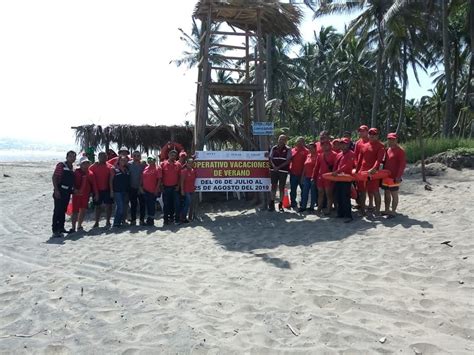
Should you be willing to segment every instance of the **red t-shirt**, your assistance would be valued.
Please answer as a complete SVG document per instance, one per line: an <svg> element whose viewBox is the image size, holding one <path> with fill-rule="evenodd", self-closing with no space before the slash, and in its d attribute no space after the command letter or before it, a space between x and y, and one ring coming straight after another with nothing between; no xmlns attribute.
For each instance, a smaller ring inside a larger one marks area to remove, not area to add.
<svg viewBox="0 0 474 355"><path fill-rule="evenodd" d="M353 151L349 150L346 152L339 152L336 158L335 167L333 171L337 173L351 174L354 166L355 153Z"/></svg>
<svg viewBox="0 0 474 355"><path fill-rule="evenodd" d="M291 151L292 159L291 157L290 170L289 168L290 173L297 176L301 176L302 175L306 158L309 153L308 149L304 147L294 147Z"/></svg>
<svg viewBox="0 0 474 355"><path fill-rule="evenodd" d="M89 171L85 173L79 168L74 171L74 188L79 191L79 195L87 198L91 192L97 193L97 186L95 182L94 174Z"/></svg>
<svg viewBox="0 0 474 355"><path fill-rule="evenodd" d="M372 169L378 169L383 160L385 153L385 148L383 144L378 141L374 141L363 145L362 150L360 156L361 161L360 165L360 171L368 171Z"/></svg>
<svg viewBox="0 0 474 355"><path fill-rule="evenodd" d="M400 179L404 172L406 165L406 158L405 151L399 146L395 146L397 147L389 148L386 152L384 165L384 169L391 171L391 178L396 179Z"/></svg>
<svg viewBox="0 0 474 355"><path fill-rule="evenodd" d="M144 190L150 193L156 193L158 185L159 180L162 178L162 170L160 166L158 165L159 166L154 165L154 166L149 165L147 166L146 166L143 172L142 178L143 188Z"/></svg>
<svg viewBox="0 0 474 355"><path fill-rule="evenodd" d="M336 160L337 155L333 150L329 151L327 155L325 157L324 153L318 154L317 158L316 163L313 170L313 180L322 179L322 174L330 172L334 170L334 167Z"/></svg>
<svg viewBox="0 0 474 355"><path fill-rule="evenodd" d="M318 156L315 152L314 154L308 154L306 159L304 163L304 167L303 172L304 177L311 178L313 174L314 167L316 163L317 157Z"/></svg>
<svg viewBox="0 0 474 355"><path fill-rule="evenodd" d="M361 162L362 162L360 158L359 157L365 144L366 144L370 141L369 140L368 138L363 139L361 137L355 144L355 149L354 149L356 164L357 167L360 167Z"/></svg>
<svg viewBox="0 0 474 355"><path fill-rule="evenodd" d="M194 169L188 169L186 168L181 171L181 175L184 180L184 192L187 193L191 193L195 191L195 187L196 173Z"/></svg>
<svg viewBox="0 0 474 355"><path fill-rule="evenodd" d="M164 186L166 187L175 186L179 184L179 180L180 172L181 168L182 168L180 163L176 161L173 163L171 163L167 160L161 163L162 173L162 181Z"/></svg>
<svg viewBox="0 0 474 355"><path fill-rule="evenodd" d="M91 165L89 169L93 174L95 181L96 184L99 191L106 191L110 189L109 182L111 171L111 166L107 163L104 164L96 163L92 165Z"/></svg>

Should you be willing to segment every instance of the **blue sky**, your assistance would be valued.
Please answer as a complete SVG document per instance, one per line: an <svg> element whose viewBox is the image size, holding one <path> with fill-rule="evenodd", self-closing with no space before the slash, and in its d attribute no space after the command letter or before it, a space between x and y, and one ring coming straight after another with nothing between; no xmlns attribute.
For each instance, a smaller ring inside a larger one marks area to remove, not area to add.
<svg viewBox="0 0 474 355"><path fill-rule="evenodd" d="M184 47L179 38L178 26L189 32L191 25L191 17L195 0L166 1L146 0L40 0L17 0L13 1L0 1L0 47L2 51L0 58L0 116L2 123L9 123L8 130L2 129L0 137L5 137L73 144L71 126L94 123L105 125L113 123L148 124L182 124L187 120L194 120L192 114L196 88L196 71L177 67L169 62L173 59L179 58ZM332 16L312 21L309 14L302 25L301 30L304 38L312 38L314 30L332 25L341 31L352 16ZM432 87L430 78L422 75L420 88L413 79L408 90L408 97L420 98Z"/></svg>

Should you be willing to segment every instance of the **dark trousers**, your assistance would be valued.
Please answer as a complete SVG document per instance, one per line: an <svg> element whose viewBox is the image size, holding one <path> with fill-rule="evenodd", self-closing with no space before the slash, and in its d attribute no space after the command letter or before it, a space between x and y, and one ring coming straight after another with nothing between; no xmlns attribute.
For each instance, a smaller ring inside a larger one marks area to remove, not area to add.
<svg viewBox="0 0 474 355"><path fill-rule="evenodd" d="M56 198L55 199L53 195L54 203L54 208L52 220L52 233L58 233L62 232L65 228L64 229L65 221L65 216L69 202L71 193L62 189L61 188L60 193L61 194L60 198Z"/></svg>
<svg viewBox="0 0 474 355"><path fill-rule="evenodd" d="M179 207L180 203L178 191L176 191L176 186L167 187L165 186L163 190L164 218L165 222L176 220L174 221L179 221Z"/></svg>
<svg viewBox="0 0 474 355"><path fill-rule="evenodd" d="M335 197L338 205L337 208L337 213L338 217L347 218L352 218L351 205L351 182L335 182Z"/></svg>
<svg viewBox="0 0 474 355"><path fill-rule="evenodd" d="M129 192L130 208L130 212L131 220L134 221L137 219L137 207L139 207L140 216L140 220L143 221L145 218L145 202L144 195L140 193L139 194L139 189L131 188L130 188Z"/></svg>
<svg viewBox="0 0 474 355"><path fill-rule="evenodd" d="M144 191L144 195L146 207L146 214L148 219L154 219L156 210L156 195L147 191Z"/></svg>

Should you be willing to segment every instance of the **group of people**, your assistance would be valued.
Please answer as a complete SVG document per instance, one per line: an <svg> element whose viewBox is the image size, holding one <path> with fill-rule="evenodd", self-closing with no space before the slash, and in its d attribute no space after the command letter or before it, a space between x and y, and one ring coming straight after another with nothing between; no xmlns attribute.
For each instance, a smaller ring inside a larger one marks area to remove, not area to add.
<svg viewBox="0 0 474 355"><path fill-rule="evenodd" d="M149 156L146 161L142 161L142 153L135 150L131 155L127 149L121 149L116 156L110 159L106 152L99 152L97 162L93 163L86 154L80 157L78 167L74 169L77 154L73 151L69 151L66 156L66 161L57 164L52 178L54 193L54 209L52 221L52 227L53 237L61 237L65 233L72 233L83 229L82 223L92 194L95 207L95 219L94 228L98 227L104 206L106 217L106 227L120 227L127 223L126 218L130 211L130 225L154 226L157 199L162 196L164 225L173 224L189 223L188 215L195 186L196 175L193 166L193 159L188 157L186 151L167 150L166 156L162 155L162 162L157 162L155 157ZM69 204L73 205L71 218L72 226L70 230L65 230L65 215ZM112 207L115 202L115 212L112 225Z"/></svg>
<svg viewBox="0 0 474 355"><path fill-rule="evenodd" d="M405 153L398 143L397 133L388 133L387 138L387 149L380 140L378 129L363 125L358 128L359 139L354 143L351 139L351 132L345 132L341 139L331 139L327 131L322 131L318 142L307 144L302 136L297 139L295 147L291 148L287 145L287 137L283 135L279 136L277 144L271 148L269 155L271 172L271 182L272 186L271 199L268 207L269 211L275 211L275 202L277 189L280 195L279 210L283 211L284 207L282 203L288 175L290 176L290 199L291 207L303 212L308 210L313 211L316 206L316 212L330 215L332 208L336 209L338 217L344 218L346 222L352 222L352 214L351 197L355 197L361 215L366 215L367 210L373 211L376 216L383 214L391 217L395 216L398 204L399 197L398 193L406 163ZM350 182L342 181L332 181L323 177L324 174L331 173L335 176L342 174L353 175L361 172L367 172L369 177L367 181ZM390 172L391 185L385 185L381 179L369 178L382 167ZM384 190L385 209L381 212L381 202L380 187ZM301 189L301 199L299 207L297 201L297 188ZM368 196L369 205L365 204Z"/></svg>
<svg viewBox="0 0 474 355"><path fill-rule="evenodd" d="M344 218L346 223L352 221L351 197L356 199L357 207L364 216L369 209L376 215L385 214L392 218L396 213L399 198L398 193L406 163L404 150L399 146L397 134L391 133L387 134L388 148L380 141L378 129L363 125L358 129L359 139L354 143L351 139L351 132L345 132L341 139L332 139L326 131L322 131L317 142L306 144L303 137L298 138L294 147L289 148L286 135L279 136L277 144L271 148L269 154L271 185L271 196L268 209L274 212L277 189L280 195L279 211L285 210L282 202L289 174L291 207L301 212L309 211L329 215L334 208L338 217ZM196 173L193 167L193 159L183 150L178 153L174 146L167 146L160 153L160 163L151 155L143 162L141 152L135 150L131 155L127 149L122 149L116 154L99 153L97 162L93 163L87 155L82 156L76 169L72 166L76 160L76 152L68 151L65 161L57 164L52 178L54 190L54 209L52 225L53 236L58 237L82 229L91 194L95 205L95 228L99 227L102 210L105 205L106 227L122 227L130 211L130 225L154 226L157 198L162 197L164 225L189 223L188 215L195 187ZM365 171L369 177L366 181L350 182L329 180L322 176L329 173L335 176L342 174L352 175ZM381 179L371 178L382 166L389 171L392 184L386 186ZM72 200L72 229L65 231L65 215ZM380 188L384 189L385 208L381 213L381 201ZM297 200L298 187L302 191L299 207ZM115 202L115 213L112 225L112 207Z"/></svg>

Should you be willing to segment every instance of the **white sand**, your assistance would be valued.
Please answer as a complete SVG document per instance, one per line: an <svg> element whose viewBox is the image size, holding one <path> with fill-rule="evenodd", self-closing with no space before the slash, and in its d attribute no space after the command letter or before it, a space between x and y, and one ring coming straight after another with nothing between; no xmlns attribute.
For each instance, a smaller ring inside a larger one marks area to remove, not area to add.
<svg viewBox="0 0 474 355"><path fill-rule="evenodd" d="M116 233L102 231L74 236L60 244L49 244L52 203L50 182L53 165L49 164L0 165L0 353L97 354L171 353L240 354L317 354L328 353L361 354L384 353L411 354L472 354L474 350L474 243L473 223L474 203L473 171L449 172L444 177L432 178L433 191L426 191L418 176L409 178L403 185L400 211L403 215L391 220L358 220L346 225L335 219L323 219L313 216L236 210L242 203L231 203L232 212L207 212L202 221L186 227L157 228L152 230L136 227ZM453 248L440 243L450 239ZM90 229L93 222L87 221L84 228Z"/></svg>

